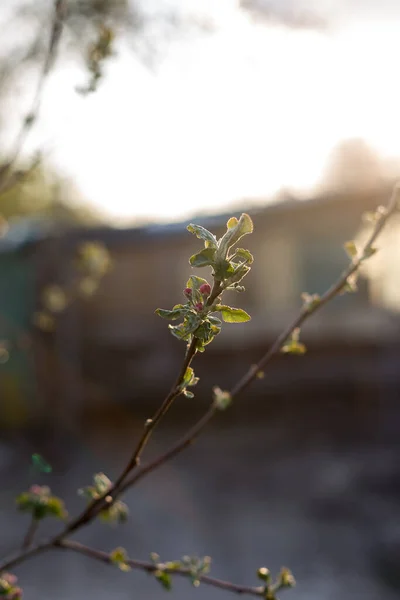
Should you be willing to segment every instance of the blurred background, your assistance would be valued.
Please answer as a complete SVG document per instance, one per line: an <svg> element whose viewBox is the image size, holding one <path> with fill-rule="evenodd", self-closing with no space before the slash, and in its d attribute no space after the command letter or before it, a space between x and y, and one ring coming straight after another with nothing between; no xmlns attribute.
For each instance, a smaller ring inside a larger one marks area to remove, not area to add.
<svg viewBox="0 0 400 600"><path fill-rule="evenodd" d="M0 14L0 388L1 556L17 548L29 523L14 510L14 496L34 483L50 485L75 515L83 505L75 490L89 484L93 473L103 471L113 479L130 454L143 426L175 379L185 350L153 311L184 301L182 291L192 271L187 259L200 245L185 229L193 221L221 235L228 217L247 211L256 229L245 241L256 258L243 295L226 299L251 313L251 323L228 326L193 366L200 379L194 400L179 398L149 446L147 458L166 450L207 408L213 384L227 390L265 351L301 307L301 293L323 293L348 263L343 244L350 239L362 240L370 227L361 215L385 203L400 169L399 81L396 76L400 6L393 1L217 0L2 0ZM127 494L131 515L127 526L116 528L95 524L77 537L105 551L124 545L132 557L146 559L155 550L166 561L193 554L213 556L212 575L256 586L256 569L265 565L275 572L284 564L293 570L298 585L287 597L308 600L398 598L400 587L400 218L395 216L379 239L379 251L362 270L357 293L340 296L305 325L301 336L308 349L304 357L278 355L260 380L209 427L197 444ZM88 598L164 598L165 592L154 579L140 573L125 574L76 555L47 555L21 565L17 570L27 598ZM229 593L176 581L175 597L225 598ZM31 467L34 452L52 465L52 474L36 472Z"/></svg>

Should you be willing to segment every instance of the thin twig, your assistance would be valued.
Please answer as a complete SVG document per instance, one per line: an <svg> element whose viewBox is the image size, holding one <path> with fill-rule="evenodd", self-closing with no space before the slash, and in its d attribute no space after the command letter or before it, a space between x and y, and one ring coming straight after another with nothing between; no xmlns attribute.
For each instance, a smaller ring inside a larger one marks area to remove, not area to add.
<svg viewBox="0 0 400 600"><path fill-rule="evenodd" d="M0 574L35 556L43 552L51 549L54 545L52 540L35 545L28 549L23 549L9 557L3 560L0 564Z"/></svg>
<svg viewBox="0 0 400 600"><path fill-rule="evenodd" d="M399 206L400 184L396 184L386 209L382 212L361 252L351 262L348 268L342 273L337 282L329 288L316 304L302 308L296 318L276 340L256 365L252 366L246 374L230 391L231 398L235 397L245 390L256 377L259 370L263 369L280 350L291 334L322 306L327 303L344 289L350 277L357 272L362 263L373 249L373 245L389 218ZM127 478L133 469L122 471L127 474L117 479L119 483L118 488L114 487L112 501L146 475L152 472L177 455L194 442L218 411L218 405L214 401L207 411L185 436L159 457L138 469L131 478ZM90 512L92 504L88 506L82 514L59 534L48 541L37 545L29 549L25 549L0 564L0 572L18 564L39 553L52 548L61 547L83 553L107 562L112 561L108 555L65 539L69 534L93 519L97 515L97 510ZM259 588L248 588L202 576L201 580L205 583L235 592L256 595L262 595ZM131 566L149 571L154 570L154 565L137 561L130 561ZM180 374L184 374L193 357L188 350ZM140 440L134 454L140 447L139 456L144 447ZM213 301L219 294L221 289L215 288ZM183 569L179 574L188 576ZM164 408L171 392L163 403ZM134 467L139 466L135 460ZM177 382L181 381L178 376ZM160 408L156 415L160 413Z"/></svg>
<svg viewBox="0 0 400 600"><path fill-rule="evenodd" d="M359 269L364 259L365 253L372 248L374 243L381 232L390 216L399 208L400 190L400 184L396 184L384 213L382 213L371 234L357 258L352 260L348 267L334 284L325 292L318 302L309 308L302 308L296 318L279 336L257 364L251 366L248 371L230 391L231 399L235 398L246 389L257 376L258 372L263 369L280 350L291 334L319 309L340 293L345 287L349 277ZM193 426L191 430L163 454L138 470L136 474L131 478L120 488L120 493L124 492L145 476L176 456L193 443L198 436L214 416L218 409L213 402L210 407L200 420Z"/></svg>
<svg viewBox="0 0 400 600"><path fill-rule="evenodd" d="M262 596L264 593L264 587L253 587L240 585L211 577L207 575L198 575L197 579L202 583L215 587L239 594L245 595ZM107 564L114 565L111 556L107 553L84 545L78 542L68 540L64 540L57 544L58 548L74 551ZM126 564L133 569L141 570L152 573L160 569L160 565L155 564L150 562L132 559L126 559ZM165 567L161 569L163 572L187 578L191 578L192 574L189 569L184 567L169 569Z"/></svg>
<svg viewBox="0 0 400 600"><path fill-rule="evenodd" d="M22 549L29 549L32 544L36 533L38 528L39 522L36 518L32 517L31 521L26 534L23 541Z"/></svg>
<svg viewBox="0 0 400 600"><path fill-rule="evenodd" d="M54 13L48 46L31 106L23 121L20 131L16 138L14 146L6 163L1 167L0 180L0 193L6 192L21 179L23 171L19 173L18 178L13 174L13 170L21 152L26 139L37 119L40 109L45 82L54 63L63 28L64 21L67 13L67 0L54 0ZM29 174L31 169L27 169Z"/></svg>
<svg viewBox="0 0 400 600"><path fill-rule="evenodd" d="M140 464L141 455L150 438L156 427L171 407L174 401L182 392L181 385L188 367L189 367L196 353L197 340L195 335L187 348L184 360L177 377L170 391L159 408L151 419L146 421L143 433L132 454L126 466L111 487L98 498L92 501L78 517L68 524L65 530L60 535L58 539L62 539L66 536L93 520L105 506L110 507L117 497L124 486L126 479ZM221 286L219 282L215 282L212 291L207 301L206 306L211 306L221 292Z"/></svg>

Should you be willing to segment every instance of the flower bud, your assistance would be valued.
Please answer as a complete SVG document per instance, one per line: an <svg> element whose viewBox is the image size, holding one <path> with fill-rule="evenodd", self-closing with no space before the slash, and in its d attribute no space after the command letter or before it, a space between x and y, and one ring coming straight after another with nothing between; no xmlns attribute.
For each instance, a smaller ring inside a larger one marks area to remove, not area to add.
<svg viewBox="0 0 400 600"><path fill-rule="evenodd" d="M186 297L190 299L192 296L192 289L190 288L185 288L183 291L183 293Z"/></svg>
<svg viewBox="0 0 400 600"><path fill-rule="evenodd" d="M207 297L210 295L211 291L211 286L207 283L205 283L200 286L199 290L201 294Z"/></svg>
<svg viewBox="0 0 400 600"><path fill-rule="evenodd" d="M204 306L205 305L201 302L198 302L195 306L196 310L199 312L201 312L203 310Z"/></svg>

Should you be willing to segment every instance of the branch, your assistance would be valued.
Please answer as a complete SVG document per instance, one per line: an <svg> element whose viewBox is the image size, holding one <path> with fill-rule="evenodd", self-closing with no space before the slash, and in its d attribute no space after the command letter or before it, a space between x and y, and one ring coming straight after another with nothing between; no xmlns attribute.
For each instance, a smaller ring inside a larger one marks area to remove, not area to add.
<svg viewBox="0 0 400 600"><path fill-rule="evenodd" d="M39 525L39 521L34 517L32 517L31 521L26 534L22 545L22 549L29 549L32 544Z"/></svg>
<svg viewBox="0 0 400 600"><path fill-rule="evenodd" d="M146 421L144 431L127 464L112 486L99 497L91 502L80 515L69 524L63 532L59 535L58 539L61 540L74 531L93 520L101 510L106 507L110 507L120 493L129 474L140 465L140 459L143 451L156 427L171 407L174 401L182 392L181 385L188 367L189 367L196 353L197 340L194 336L191 342L187 349L183 363L175 382L170 391L157 411L154 416ZM211 294L207 301L206 305L210 307L222 291L220 283L215 281Z"/></svg>
<svg viewBox="0 0 400 600"><path fill-rule="evenodd" d="M374 251L373 245L389 218L399 206L400 184L396 184L386 208L377 212L377 220L371 234L361 251L353 257L348 267L337 280L316 303L304 306L295 319L276 340L256 365L252 366L242 379L233 387L229 395L232 399L244 391L256 377L258 372L268 364L275 354L279 352L289 336L320 308L344 290L350 277L357 272L361 265ZM125 468L113 488L113 495L110 501L106 500L105 504L108 505L130 487L137 483L144 476L152 472L177 455L194 442L215 415L222 408L215 399L207 411L187 433L167 451L157 458L139 469L137 460L149 439L146 429L139 442L128 465L134 465L131 469ZM68 535L93 519L104 506L104 500L111 494L111 489L106 494L90 505L58 535L43 543L22 551L0 564L0 572L18 564L45 550L58 547L83 553L108 563L111 562L110 556L65 539ZM177 381L153 419L151 426L152 431L176 398L180 381L196 352L192 342L187 352ZM239 586L205 576L201 576L201 580L205 583L235 592L262 596L261 588L251 588ZM138 561L128 561L130 566L151 572L155 570L155 565ZM212 303L217 297L222 289L216 283L210 299ZM176 573L188 577L188 572L183 569ZM138 466L135 474L130 479L126 477Z"/></svg>
<svg viewBox="0 0 400 600"><path fill-rule="evenodd" d="M0 573L6 572L15 566L43 552L51 549L54 545L52 540L50 541L41 543L36 545L29 549L24 549L5 559L0 563Z"/></svg>
<svg viewBox="0 0 400 600"><path fill-rule="evenodd" d="M53 66L63 28L63 26L67 11L67 0L54 0L54 13L48 47L32 103L30 109L24 119L19 133L17 136L14 147L8 160L0 169L0 194L6 192L11 188L22 178L32 170L32 167L25 173L24 171L14 174L13 169L18 159L28 135L36 121L39 113L42 97L44 85L50 71Z"/></svg>
<svg viewBox="0 0 400 600"><path fill-rule="evenodd" d="M239 594L247 595L260 596L264 595L264 587L253 587L234 584L230 582L199 574L197 579L202 583L215 587ZM56 545L60 548L73 551L110 565L114 564L111 557L108 553L98 550L92 548L76 542L68 540L63 540ZM150 562L131 559L126 559L126 564L133 569L145 571L148 573L153 573L159 570L161 566ZM162 568L163 572L188 578L192 578L192 574L188 568L182 567L180 568Z"/></svg>
<svg viewBox="0 0 400 600"><path fill-rule="evenodd" d="M258 372L263 369L280 350L291 334L319 309L343 291L347 284L349 277L357 272L363 262L373 248L374 243L381 232L390 216L399 208L400 192L400 182L395 187L385 210L380 213L380 218L376 223L371 234L357 258L353 259L337 281L323 295L317 303L308 308L303 307L295 319L279 336L257 364L253 365L248 371L230 391L230 396L233 400L248 387L257 376ZM124 492L145 476L158 468L179 454L195 441L198 436L219 410L214 401L208 410L198 422L193 426L191 430L163 454L144 466L120 488L120 493Z"/></svg>

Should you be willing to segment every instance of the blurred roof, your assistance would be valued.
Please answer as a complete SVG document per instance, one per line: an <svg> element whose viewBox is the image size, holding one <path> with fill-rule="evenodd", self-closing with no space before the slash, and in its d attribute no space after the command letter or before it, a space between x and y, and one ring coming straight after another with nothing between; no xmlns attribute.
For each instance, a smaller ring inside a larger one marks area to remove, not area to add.
<svg viewBox="0 0 400 600"><path fill-rule="evenodd" d="M83 239L88 240L101 239L104 243L112 245L135 241L139 242L149 238L162 239L184 235L188 224L192 222L201 220L203 226L212 228L223 225L232 214L247 211L254 217L270 216L274 214L291 213L319 207L337 205L339 210L350 204L362 204L365 210L378 205L385 196L390 188L385 187L378 190L366 192L336 192L326 193L303 199L286 194L276 198L273 202L263 205L253 200L243 201L243 205L231 208L229 212L212 215L202 214L193 215L191 219L183 221L163 224L154 224L121 228L110 226L67 226L58 222L38 217L30 217L20 218L10 222L10 227L6 234L0 238L0 253L16 252L49 239L62 238L66 241L73 243Z"/></svg>

